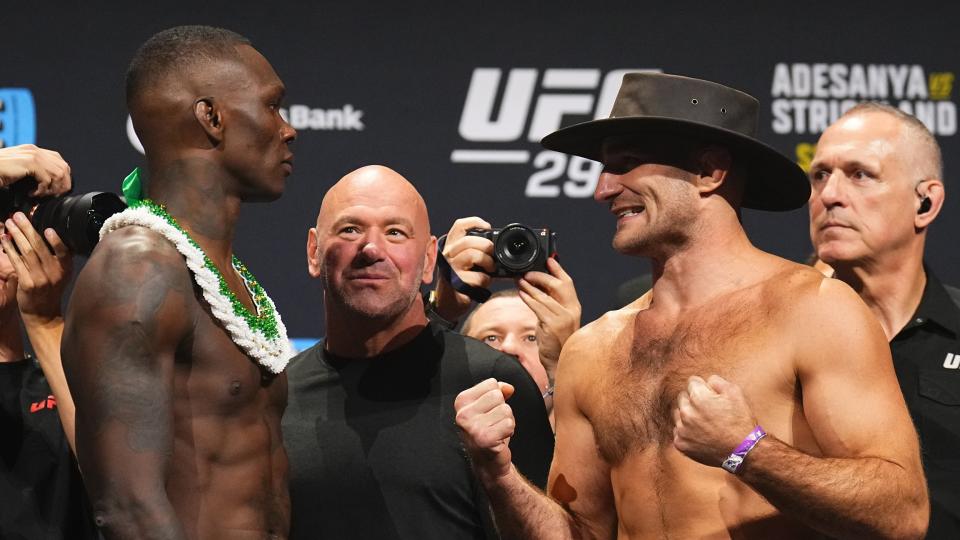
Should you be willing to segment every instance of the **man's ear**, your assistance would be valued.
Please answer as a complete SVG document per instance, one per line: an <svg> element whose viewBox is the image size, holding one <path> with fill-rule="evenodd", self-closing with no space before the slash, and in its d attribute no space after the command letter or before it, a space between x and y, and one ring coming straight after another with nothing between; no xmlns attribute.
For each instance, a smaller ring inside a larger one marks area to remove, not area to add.
<svg viewBox="0 0 960 540"><path fill-rule="evenodd" d="M204 97L195 101L194 106L194 116L214 146L218 145L223 139L223 122L222 113L212 97Z"/></svg>
<svg viewBox="0 0 960 540"><path fill-rule="evenodd" d="M320 277L321 259L319 251L319 241L317 228L310 228L308 231L308 236L306 250L308 269L309 276L316 278Z"/></svg>
<svg viewBox="0 0 960 540"><path fill-rule="evenodd" d="M421 281L424 284L429 284L433 282L435 266L438 256L438 242L437 237L431 235L424 256L424 263Z"/></svg>
<svg viewBox="0 0 960 540"><path fill-rule="evenodd" d="M918 231L924 229L932 223L942 208L945 198L944 186L942 180L938 179L931 179L921 182L916 188L918 199L917 205L918 209L915 218L915 227ZM930 202L927 208L922 202L926 197Z"/></svg>
<svg viewBox="0 0 960 540"><path fill-rule="evenodd" d="M732 157L729 151L721 147L712 145L701 150L697 158L697 162L699 169L697 181L697 189L702 194L708 194L715 193L724 183L728 178L732 165Z"/></svg>

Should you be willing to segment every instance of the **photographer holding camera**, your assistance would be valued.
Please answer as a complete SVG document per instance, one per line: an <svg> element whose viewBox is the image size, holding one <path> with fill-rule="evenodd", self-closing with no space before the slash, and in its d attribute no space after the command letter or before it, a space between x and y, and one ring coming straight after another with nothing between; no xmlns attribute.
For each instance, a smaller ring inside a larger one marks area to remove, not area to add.
<svg viewBox="0 0 960 540"><path fill-rule="evenodd" d="M0 501L0 538L96 538L78 468L71 452L74 440L74 408L60 361L60 343L63 326L61 299L71 271L71 255L54 230L46 229L41 236L22 211L1 214L2 228L0 262ZM31 145L0 148L0 190L9 190L10 186L32 177L38 186L28 194L32 197L59 195L70 189L70 168L58 153ZM20 324L21 320L37 358L27 355Z"/></svg>
<svg viewBox="0 0 960 540"><path fill-rule="evenodd" d="M514 224L498 230L479 217L469 217L456 220L447 234L442 255L458 279L471 287L485 289L490 286L493 277L516 277L517 295L497 293L471 313L462 328L462 334L478 339L499 350L516 356L539 385L552 420L552 401L554 378L561 349L566 340L580 327L581 308L573 281L554 256L556 249L554 235ZM473 301L467 294L458 291L442 272L430 307L441 317L449 321L456 321L469 311ZM548 238L537 245L533 237ZM531 271L522 271L527 267L536 267ZM533 340L536 348L529 347Z"/></svg>

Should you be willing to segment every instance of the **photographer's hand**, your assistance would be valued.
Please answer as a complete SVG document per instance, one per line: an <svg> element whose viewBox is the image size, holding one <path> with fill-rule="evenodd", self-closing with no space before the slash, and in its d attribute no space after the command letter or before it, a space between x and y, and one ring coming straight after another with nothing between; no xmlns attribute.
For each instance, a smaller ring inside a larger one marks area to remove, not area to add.
<svg viewBox="0 0 960 540"><path fill-rule="evenodd" d="M53 229L48 229L44 232L50 247L34 228L27 217L21 212L16 212L12 219L6 219L2 245L16 271L18 304L25 324L45 325L62 318L61 303L67 280L72 272L72 258L67 248Z"/></svg>
<svg viewBox="0 0 960 540"><path fill-rule="evenodd" d="M489 287L491 277L485 273L474 269L478 267L491 272L494 270L493 243L489 239L466 235L466 231L471 228L490 229L491 225L478 217L469 217L456 220L447 235L442 255L462 281L470 285L485 288ZM435 311L442 317L450 321L456 321L469 310L472 302L469 297L456 291L451 284L441 277L437 282Z"/></svg>
<svg viewBox="0 0 960 540"><path fill-rule="evenodd" d="M0 148L0 187L6 187L26 177L33 177L37 182L37 186L29 195L39 197L63 194L70 190L72 183L69 166L58 152L41 148L31 144L26 144L4 148Z"/></svg>
<svg viewBox="0 0 960 540"><path fill-rule="evenodd" d="M23 322L32 346L57 402L57 409L69 444L74 450L74 418L75 408L66 381L60 357L60 347L64 324L61 302L67 282L72 273L72 257L58 235L51 228L44 231L49 247L22 212L16 212L12 219L7 219L0 242L16 272L17 300Z"/></svg>
<svg viewBox="0 0 960 540"><path fill-rule="evenodd" d="M581 307L572 279L564 270L556 259L550 257L546 262L549 274L541 272L529 272L517 281L520 297L536 315L538 320L537 338L540 360L546 371L550 385L552 388L562 346L571 335L580 327Z"/></svg>

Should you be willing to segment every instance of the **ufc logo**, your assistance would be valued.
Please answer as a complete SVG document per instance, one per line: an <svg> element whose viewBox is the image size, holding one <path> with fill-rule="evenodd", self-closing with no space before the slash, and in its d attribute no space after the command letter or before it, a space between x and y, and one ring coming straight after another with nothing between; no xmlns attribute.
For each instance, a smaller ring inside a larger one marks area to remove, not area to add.
<svg viewBox="0 0 960 540"><path fill-rule="evenodd" d="M960 355L956 355L952 353L947 353L943 365L944 368L949 369L960 369Z"/></svg>
<svg viewBox="0 0 960 540"><path fill-rule="evenodd" d="M56 406L56 400L53 395L49 395L46 399L31 404L30 411L31 413L35 413L42 410L47 409L54 409Z"/></svg>
<svg viewBox="0 0 960 540"><path fill-rule="evenodd" d="M552 68L544 70L542 78L536 68L511 68L503 83L503 70L496 68L476 68L472 76L459 126L459 134L466 140L474 142L505 142L521 140L526 128L526 140L537 143L543 136L560 128L565 115L583 115L592 114L593 118L607 117L617 94L624 74L639 71L661 71L657 69L618 69L602 75L600 69L582 69ZM498 104L496 97L502 84L503 90Z"/></svg>

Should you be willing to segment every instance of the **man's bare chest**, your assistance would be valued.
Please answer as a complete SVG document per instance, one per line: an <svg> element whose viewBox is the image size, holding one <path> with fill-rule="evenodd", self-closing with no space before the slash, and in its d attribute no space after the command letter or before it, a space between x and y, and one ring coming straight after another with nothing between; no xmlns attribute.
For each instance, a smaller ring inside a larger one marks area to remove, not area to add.
<svg viewBox="0 0 960 540"><path fill-rule="evenodd" d="M678 394L687 384L691 376L707 377L717 375L746 387L773 386L779 370L766 361L778 355L777 334L764 318L764 311L756 304L746 303L741 305L717 306L667 319L651 312L639 312L632 325L610 343L596 382L598 398L588 412L601 455L611 464L619 464L628 453L672 444L674 423L673 412Z"/></svg>
<svg viewBox="0 0 960 540"><path fill-rule="evenodd" d="M208 310L201 310L190 337L182 343L178 356L176 380L177 393L192 401L191 414L224 416L228 417L262 413L269 408L282 413L286 398L286 376L273 374L242 352L219 322L214 319Z"/></svg>

